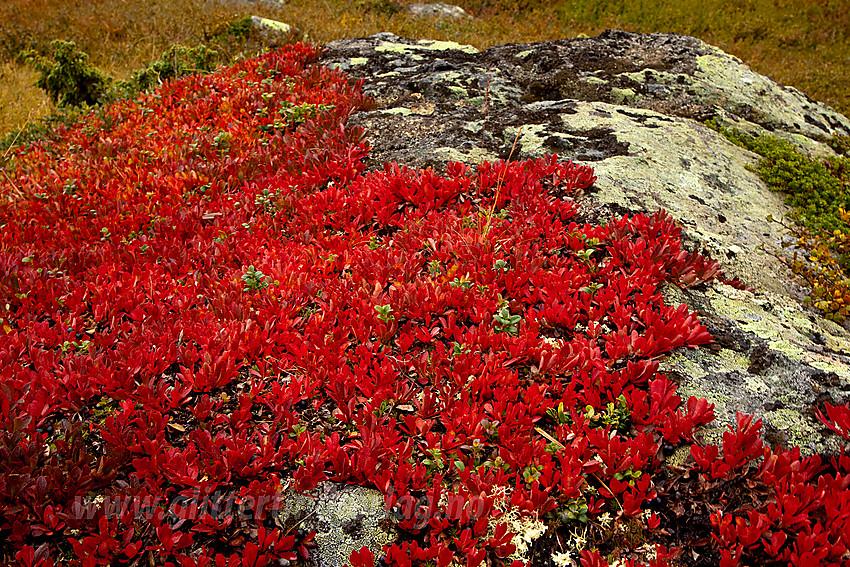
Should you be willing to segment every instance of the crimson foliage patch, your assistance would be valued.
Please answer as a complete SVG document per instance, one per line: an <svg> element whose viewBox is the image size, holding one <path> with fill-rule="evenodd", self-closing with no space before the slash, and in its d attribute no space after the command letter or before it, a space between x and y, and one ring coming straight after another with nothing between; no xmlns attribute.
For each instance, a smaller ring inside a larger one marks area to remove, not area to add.
<svg viewBox="0 0 850 567"><path fill-rule="evenodd" d="M684 306L667 305L660 292L664 285L695 286L718 275L717 263L682 248L679 229L666 212L613 219L604 227L582 223L571 195L595 181L592 169L552 158L469 167L451 162L443 175L388 166L363 176L364 134L344 123L353 110L370 104L340 73L314 65L316 48L299 45L205 76L168 83L152 95L110 106L58 135L60 141L19 148L9 158L0 207L0 408L0 560L28 565L266 565L279 559L303 560L310 554L312 536L279 524L273 512L283 486L306 491L325 479L383 490L397 541L383 550L386 563L470 567L530 560L517 546L517 518L531 518L555 535L583 529L585 545L555 543L565 564L606 565L604 558L663 565L678 552L652 543L669 517L652 513L663 443L690 446L695 478L715 485L735 474L777 485L762 508L712 516L724 566L746 556L808 565L847 558L848 475L820 475L820 460L763 448L753 419L742 416L720 450L694 442L693 431L713 418L713 405L693 397L681 408L675 384L657 370L660 357L675 348L710 343L708 332ZM838 406L824 420L840 435L850 429L850 410ZM251 504L250 515L197 505L213 498ZM365 548L350 555L356 567L373 564L374 552ZM642 543L612 536L616 529L640 530ZM847 471L846 457L833 466Z"/></svg>

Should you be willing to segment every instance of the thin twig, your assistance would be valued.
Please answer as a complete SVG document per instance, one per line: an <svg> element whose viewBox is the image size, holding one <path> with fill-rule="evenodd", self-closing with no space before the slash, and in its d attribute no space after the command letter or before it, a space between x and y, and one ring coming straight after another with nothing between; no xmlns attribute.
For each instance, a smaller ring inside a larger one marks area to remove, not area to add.
<svg viewBox="0 0 850 567"><path fill-rule="evenodd" d="M565 449L565 446L552 436L544 430L538 426L539 427L535 427L535 431L557 447L558 450L561 450Z"/></svg>
<svg viewBox="0 0 850 567"><path fill-rule="evenodd" d="M482 148L485 144L486 126L488 118L489 106L489 95L490 85L492 74L492 72L488 74L483 107L484 114L484 118L482 124Z"/></svg>
<svg viewBox="0 0 850 567"><path fill-rule="evenodd" d="M4 166L2 170L6 178L16 193L17 198L23 199L26 197L22 191L14 182L10 177Z"/></svg>
<svg viewBox="0 0 850 567"><path fill-rule="evenodd" d="M27 118L24 124L16 133L12 141L9 146L6 150L3 155L4 161L8 154L14 146L20 136L29 124L31 121L33 114L41 110L45 103L43 99L42 102L36 108L32 110L28 113Z"/></svg>
<svg viewBox="0 0 850 567"><path fill-rule="evenodd" d="M504 180L511 158L512 158L522 130L523 126L521 125L518 130L508 157L505 161L505 166L499 178L493 204L488 214L486 223L482 231L482 235L488 234L489 232L491 222L500 194Z"/></svg>

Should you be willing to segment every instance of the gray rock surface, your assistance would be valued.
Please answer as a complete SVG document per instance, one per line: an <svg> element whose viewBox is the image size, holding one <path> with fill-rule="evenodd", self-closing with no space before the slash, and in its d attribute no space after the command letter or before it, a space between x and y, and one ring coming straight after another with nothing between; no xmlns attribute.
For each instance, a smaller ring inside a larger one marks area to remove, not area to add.
<svg viewBox="0 0 850 567"><path fill-rule="evenodd" d="M716 341L710 347L676 352L664 362L663 370L679 382L681 394L705 397L716 405L717 426L702 432L707 440L718 441L726 423L734 423L736 410L763 418L765 437L770 444L800 445L804 454L835 452L840 444L814 417L822 402L843 403L850 400L850 333L800 304L806 293L783 263L782 228L766 217L782 218L787 211L781 195L771 192L749 168L759 157L736 146L700 122L713 118L752 133L769 133L792 140L807 151L825 155L833 153L823 141L834 134L850 135L850 120L833 110L750 70L739 60L694 38L669 34L642 35L611 31L594 38L499 46L483 51L449 42L405 40L389 34L330 43L322 61L366 80L365 91L377 100L377 109L353 115L352 123L368 128L373 149L367 167L378 168L387 160L413 167L442 168L448 160L474 164L486 160L530 158L552 153L594 166L599 181L580 201L587 220L604 221L614 215L666 208L681 224L687 237L716 257L729 276L739 278L754 291L741 291L719 283L702 290L668 290L671 301L684 302L699 312Z"/></svg>
<svg viewBox="0 0 850 567"><path fill-rule="evenodd" d="M301 31L294 27L286 23L254 15L251 17L252 35L254 40L266 47L280 47L288 43L293 43L303 39L304 37Z"/></svg>
<svg viewBox="0 0 850 567"><path fill-rule="evenodd" d="M459 6L438 2L433 3L414 3L405 6L405 10L410 14L417 17L447 18L454 19L472 19L472 16Z"/></svg>

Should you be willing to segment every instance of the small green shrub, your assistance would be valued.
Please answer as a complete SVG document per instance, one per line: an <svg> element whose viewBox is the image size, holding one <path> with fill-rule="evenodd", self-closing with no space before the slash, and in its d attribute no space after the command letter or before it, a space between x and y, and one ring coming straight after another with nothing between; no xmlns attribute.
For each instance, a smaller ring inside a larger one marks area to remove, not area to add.
<svg viewBox="0 0 850 567"><path fill-rule="evenodd" d="M519 315L512 315L509 309L506 305L503 305L493 316L496 332L505 333L512 335L516 335L518 331L518 325L523 318Z"/></svg>
<svg viewBox="0 0 850 567"><path fill-rule="evenodd" d="M240 276L244 284L243 292L246 292L260 290L264 289L270 285L279 285L278 280L272 281L270 277L265 274L261 271L256 269L253 265L250 265L242 276Z"/></svg>
<svg viewBox="0 0 850 567"><path fill-rule="evenodd" d="M250 36L252 28L253 28L251 15L246 17L234 20L227 25L224 35L232 37L238 40L245 40Z"/></svg>
<svg viewBox="0 0 850 567"><path fill-rule="evenodd" d="M807 281L813 291L806 301L824 312L827 318L840 322L850 315L850 221L850 158L844 157L850 145L850 137L836 137L826 142L841 156L819 159L805 155L791 142L771 136L751 136L734 129L722 128L714 122L707 125L721 133L734 143L762 156L754 170L771 189L786 192L786 203L794 209L790 216L798 224L786 227L796 240L791 242L805 252L802 258L795 252L792 260L788 262L792 270Z"/></svg>
<svg viewBox="0 0 850 567"><path fill-rule="evenodd" d="M771 136L751 136L736 129L728 129L712 124L708 124L734 143L758 154L762 157L755 169L761 179L773 190L786 192L786 203L794 209L793 219L811 230L832 233L836 230L850 233L850 228L841 218L839 210L850 210L850 193L847 189L850 167L850 159L843 157L816 159L804 154L790 141ZM841 141L836 142L835 138L830 144L841 148Z"/></svg>
<svg viewBox="0 0 850 567"><path fill-rule="evenodd" d="M158 59L137 72L127 81L115 81L88 63L88 56L77 49L74 42L55 41L53 61L40 56L31 50L21 56L42 74L37 83L58 107L51 114L27 125L20 131L11 133L0 139L0 153L5 153L10 147L24 145L36 140L53 138L53 130L62 125L68 126L74 123L94 107L97 113L100 104L137 96L155 88L167 80L181 77L194 73L213 71L222 61L218 52L200 44L193 48L177 45L171 47ZM310 105L310 109L300 109L307 114L295 116L301 121L314 115L316 111L326 109L326 105ZM0 166L7 162L0 157Z"/></svg>
<svg viewBox="0 0 850 567"><path fill-rule="evenodd" d="M219 53L202 44L192 48L179 45L172 45L158 60L153 62L143 69L136 72L129 81L121 82L117 88L119 96L135 96L142 92L146 92L160 85L167 80L182 77L194 73L205 73L214 70L219 62Z"/></svg>
<svg viewBox="0 0 850 567"><path fill-rule="evenodd" d="M51 43L53 53L52 60L40 56L31 50L23 57L41 74L36 85L46 92L52 101L59 106L77 106L97 104L109 88L110 80L99 70L89 64L87 54L79 50L74 42L58 40Z"/></svg>
<svg viewBox="0 0 850 567"><path fill-rule="evenodd" d="M827 142L830 147L838 154L844 156L850 156L850 136L835 136Z"/></svg>

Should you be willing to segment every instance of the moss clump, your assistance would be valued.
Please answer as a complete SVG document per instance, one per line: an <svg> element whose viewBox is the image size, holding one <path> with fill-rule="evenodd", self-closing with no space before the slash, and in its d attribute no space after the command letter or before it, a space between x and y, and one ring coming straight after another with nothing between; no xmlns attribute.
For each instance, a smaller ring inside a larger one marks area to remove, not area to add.
<svg viewBox="0 0 850 567"><path fill-rule="evenodd" d="M794 209L790 216L798 224L788 228L796 238L796 246L806 252L801 259L796 252L790 264L794 272L806 279L812 289L812 294L807 300L826 313L827 318L841 322L850 314L850 216L847 212L850 208L850 158L843 155L820 159L804 154L791 142L771 136L752 136L733 129L722 128L715 123L707 124L721 133L734 143L762 156L754 170L771 189L786 192L786 203ZM850 146L850 137L835 137L827 143L840 154L846 154Z"/></svg>
<svg viewBox="0 0 850 567"><path fill-rule="evenodd" d="M713 125L716 129L734 143L758 154L762 157L755 169L761 179L773 189L787 193L786 203L794 209L794 219L807 228L831 233L837 230L848 232L850 228L841 218L839 211L850 209L850 192L848 186L850 167L850 159L842 156L824 159L816 159L801 152L792 142L772 136L751 136L735 129L731 130ZM849 141L832 142L839 147Z"/></svg>
<svg viewBox="0 0 850 567"><path fill-rule="evenodd" d="M251 16L247 16L242 18L234 20L228 24L225 33L226 36L230 36L244 42L250 36L253 26Z"/></svg>
<svg viewBox="0 0 850 567"><path fill-rule="evenodd" d="M836 136L832 138L826 143L838 154L845 156L850 156L850 136Z"/></svg>

